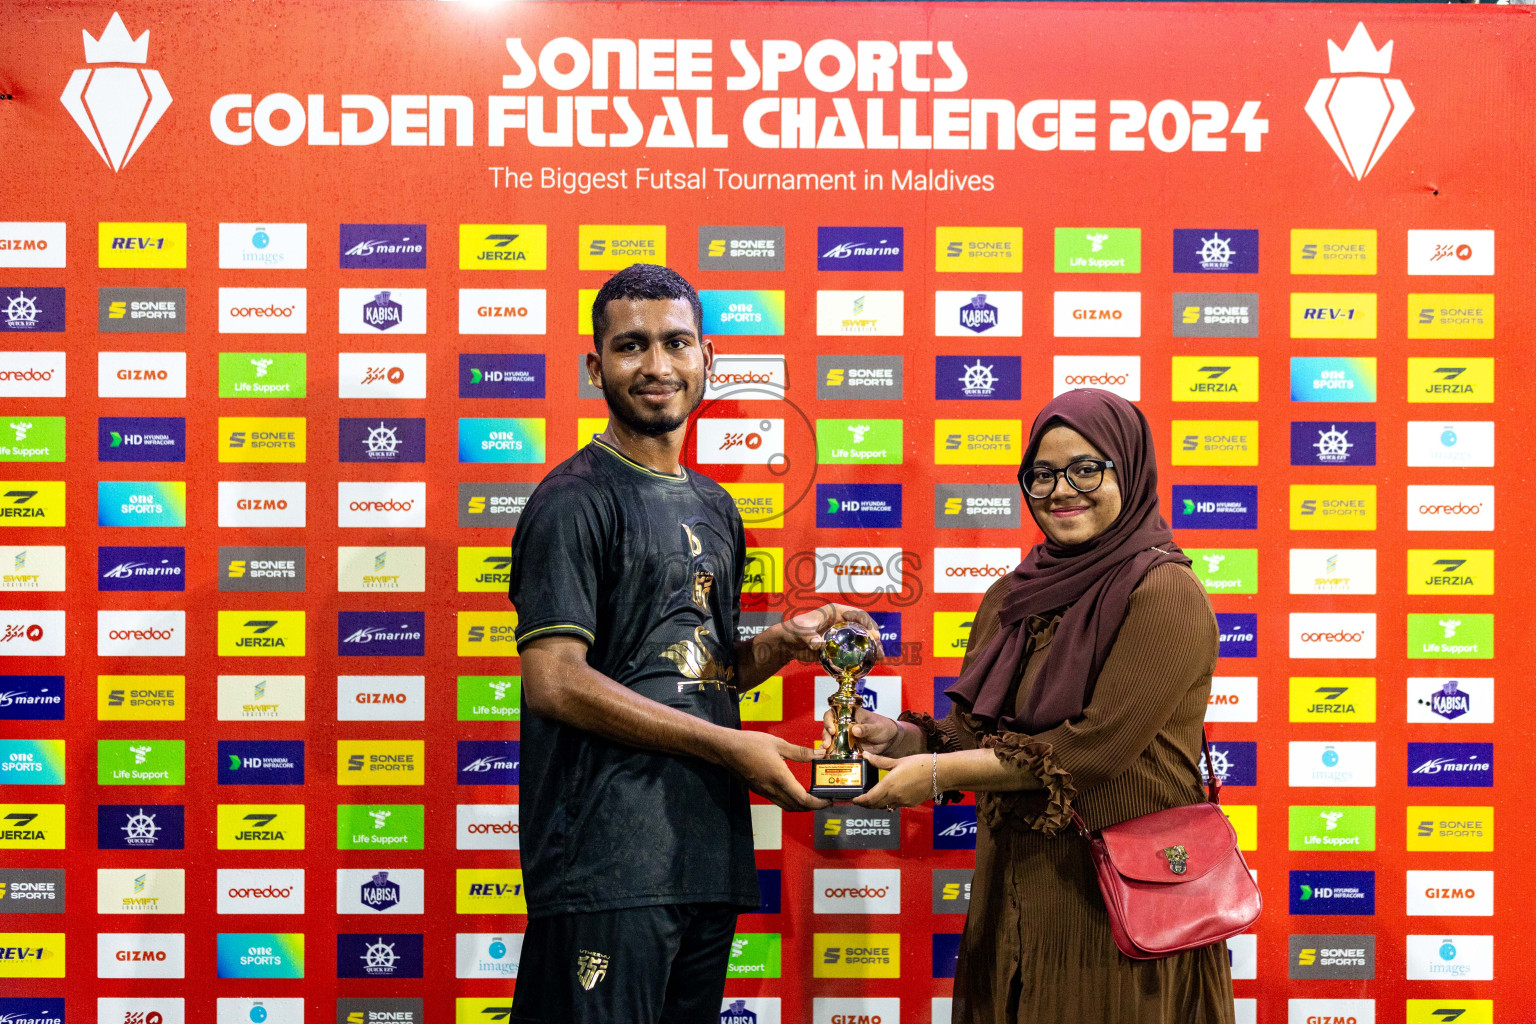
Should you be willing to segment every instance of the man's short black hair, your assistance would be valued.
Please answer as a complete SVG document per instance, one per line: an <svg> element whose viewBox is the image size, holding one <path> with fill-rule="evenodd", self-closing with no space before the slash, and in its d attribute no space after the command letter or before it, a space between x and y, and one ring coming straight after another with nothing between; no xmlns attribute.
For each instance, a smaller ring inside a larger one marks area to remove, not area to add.
<svg viewBox="0 0 1536 1024"><path fill-rule="evenodd" d="M608 328L607 305L610 301L624 299L665 300L686 299L692 308L696 326L701 342L703 335L702 327L703 321L702 306L696 290L684 277L667 267L654 264L636 263L614 274L597 293L592 306L592 318L594 347L601 350L601 342Z"/></svg>

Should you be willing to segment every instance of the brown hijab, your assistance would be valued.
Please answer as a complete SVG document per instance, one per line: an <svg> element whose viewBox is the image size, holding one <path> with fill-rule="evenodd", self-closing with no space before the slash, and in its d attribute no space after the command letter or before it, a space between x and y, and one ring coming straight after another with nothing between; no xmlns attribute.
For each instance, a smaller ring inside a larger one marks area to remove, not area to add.
<svg viewBox="0 0 1536 1024"><path fill-rule="evenodd" d="M1061 424L1081 434L1114 462L1123 505L1117 518L1106 530L1079 546L1055 548L1048 539L1032 548L1008 578L1000 613L1001 627L986 647L978 651L947 694L971 712L1005 730L1035 734L1082 715L1126 613L1131 593L1151 567L1168 562L1191 565L1159 511L1154 446L1150 426L1138 407L1115 394L1094 388L1065 392L1046 405L1034 420L1022 467L1032 465L1044 432ZM1026 618L1066 607L1022 717L1015 718L1004 704L1026 654Z"/></svg>

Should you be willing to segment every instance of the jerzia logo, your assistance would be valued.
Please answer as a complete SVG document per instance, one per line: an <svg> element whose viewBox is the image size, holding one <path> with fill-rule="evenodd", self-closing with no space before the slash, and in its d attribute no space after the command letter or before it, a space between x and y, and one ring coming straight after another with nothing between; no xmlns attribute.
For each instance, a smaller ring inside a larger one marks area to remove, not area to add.
<svg viewBox="0 0 1536 1024"><path fill-rule="evenodd" d="M157 70L115 66L74 70L60 100L97 152L116 173L133 157L171 103L171 96ZM119 14L114 13L98 40L82 30L86 64L144 64L147 60L149 30L144 31L136 41L130 36Z"/></svg>
<svg viewBox="0 0 1536 1024"><path fill-rule="evenodd" d="M1390 71L1393 44L1390 40L1378 52L1362 22L1358 24L1347 45L1341 50L1332 40L1328 41L1329 71L1337 76L1319 79L1304 109L1342 163L1357 180L1367 176L1415 110L1401 79L1383 77Z"/></svg>

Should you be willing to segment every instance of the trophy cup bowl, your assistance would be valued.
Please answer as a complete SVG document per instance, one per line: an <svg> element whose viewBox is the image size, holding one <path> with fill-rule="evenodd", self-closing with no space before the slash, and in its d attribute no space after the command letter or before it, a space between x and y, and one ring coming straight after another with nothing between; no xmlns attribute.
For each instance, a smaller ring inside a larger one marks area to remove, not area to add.
<svg viewBox="0 0 1536 1024"><path fill-rule="evenodd" d="M820 657L821 663L833 676L838 685L827 704L837 713L837 725L826 757L813 760L811 795L835 801L848 801L873 787L879 775L874 767L859 756L850 735L859 698L856 689L857 680L867 674L878 661L878 645L864 628L845 623L827 633Z"/></svg>

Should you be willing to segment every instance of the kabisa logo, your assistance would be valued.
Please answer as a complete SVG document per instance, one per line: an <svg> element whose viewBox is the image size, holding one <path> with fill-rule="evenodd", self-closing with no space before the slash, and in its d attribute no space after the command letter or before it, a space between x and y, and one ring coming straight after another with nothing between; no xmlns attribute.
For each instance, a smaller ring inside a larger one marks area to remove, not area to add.
<svg viewBox="0 0 1536 1024"><path fill-rule="evenodd" d="M1409 697L1408 720L1414 722L1484 724L1493 722L1492 679L1421 679L1409 679Z"/></svg>
<svg viewBox="0 0 1536 1024"><path fill-rule="evenodd" d="M100 157L116 172L121 170L137 151L171 104L171 96L159 72L152 69L117 66L77 69L72 73L60 100ZM136 41L132 38L119 14L114 12L100 38L93 38L87 29L82 31L86 64L141 65L148 61L149 30L145 30Z"/></svg>
<svg viewBox="0 0 1536 1024"><path fill-rule="evenodd" d="M400 885L390 880L387 871L379 871L360 886L358 898L362 905L376 911L386 911L400 903Z"/></svg>
<svg viewBox="0 0 1536 1024"><path fill-rule="evenodd" d="M62 721L64 717L65 676L37 675L0 675L0 721Z"/></svg>
<svg viewBox="0 0 1536 1024"><path fill-rule="evenodd" d="M1021 385L1021 356L936 356L936 398L943 400L1019 400Z"/></svg>
<svg viewBox="0 0 1536 1024"><path fill-rule="evenodd" d="M485 741L460 740L458 744L458 785L519 785L519 770L520 743L516 741L495 740Z"/></svg>
<svg viewBox="0 0 1536 1024"><path fill-rule="evenodd" d="M0 288L0 332L60 332L64 331L65 289L61 287L30 289L30 295L26 288Z"/></svg>
<svg viewBox="0 0 1536 1024"><path fill-rule="evenodd" d="M340 268L345 269L426 269L426 224L341 224L340 229Z"/></svg>
<svg viewBox="0 0 1536 1024"><path fill-rule="evenodd" d="M338 441L338 462L376 462L417 463L425 461L425 418L341 418L339 422Z"/></svg>
<svg viewBox="0 0 1536 1024"><path fill-rule="evenodd" d="M1408 785L1418 787L1492 787L1494 774L1493 765L1494 755L1492 743L1412 743L1408 743Z"/></svg>
<svg viewBox="0 0 1536 1024"><path fill-rule="evenodd" d="M390 291L385 290L375 294L372 299L363 303L361 309L363 324L382 332L402 325L404 321L404 306L399 302L392 300Z"/></svg>
<svg viewBox="0 0 1536 1024"><path fill-rule="evenodd" d="M185 547L114 547L98 546L98 591L183 591L185 587Z"/></svg>
<svg viewBox="0 0 1536 1024"><path fill-rule="evenodd" d="M821 271L834 270L877 271L902 271L904 260L904 230L900 227L818 227L817 269Z"/></svg>
<svg viewBox="0 0 1536 1024"><path fill-rule="evenodd" d="M1400 79L1384 77L1390 72L1393 44L1390 40L1378 51L1361 21L1343 50L1328 39L1329 70L1335 77L1320 78L1306 104L1306 112L1343 165L1359 181L1370 172L1416 109Z"/></svg>
<svg viewBox="0 0 1536 1024"><path fill-rule="evenodd" d="M1375 872L1368 870L1352 871L1290 871L1289 876L1289 913L1293 915L1375 915Z"/></svg>
<svg viewBox="0 0 1536 1024"><path fill-rule="evenodd" d="M382 612L373 611L338 611L338 654L342 656L424 656L425 613L420 611Z"/></svg>
<svg viewBox="0 0 1536 1024"><path fill-rule="evenodd" d="M999 318L997 307L987 302L986 294L978 293L960 307L958 315L959 326L974 333L984 333L998 326Z"/></svg>
<svg viewBox="0 0 1536 1024"><path fill-rule="evenodd" d="M1254 229L1174 229L1173 253L1174 273L1257 273L1259 264L1258 249L1258 231Z"/></svg>

